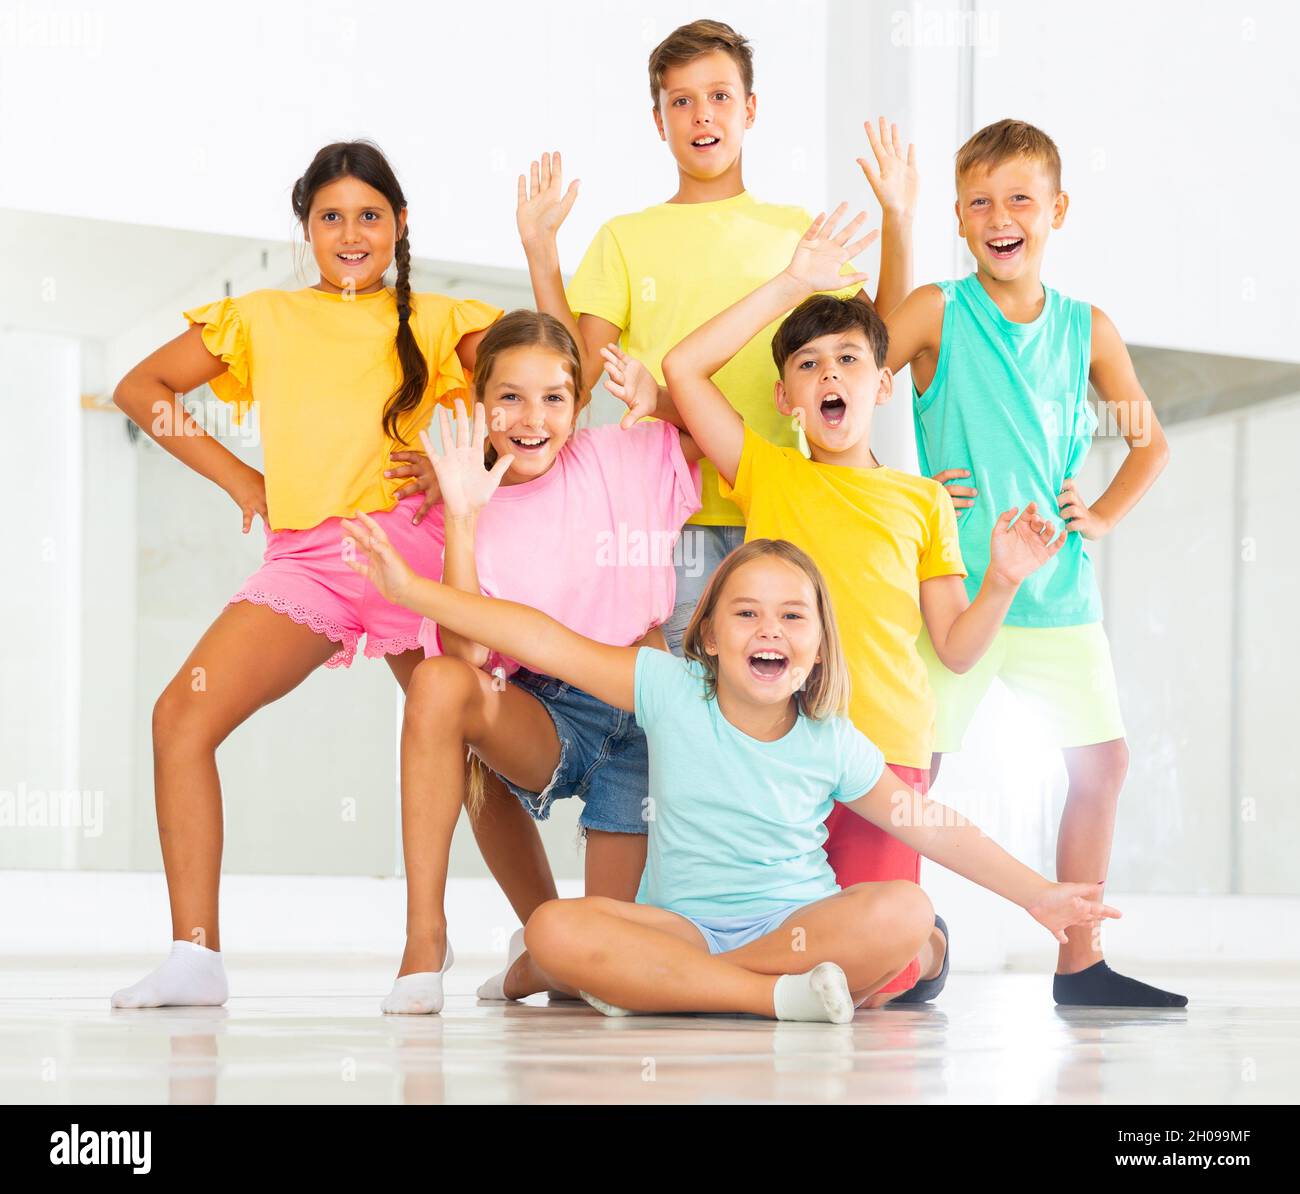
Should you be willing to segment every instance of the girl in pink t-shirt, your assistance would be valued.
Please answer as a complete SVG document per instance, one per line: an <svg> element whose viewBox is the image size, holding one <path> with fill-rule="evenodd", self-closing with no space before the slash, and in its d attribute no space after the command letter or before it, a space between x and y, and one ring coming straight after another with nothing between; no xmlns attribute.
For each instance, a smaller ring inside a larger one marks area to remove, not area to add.
<svg viewBox="0 0 1300 1194"><path fill-rule="evenodd" d="M675 595L674 549L683 523L700 508L697 448L671 422L632 422L641 371L609 349L611 389L632 407L622 426L575 429L576 417L589 399L574 338L556 318L530 311L516 311L500 319L480 342L476 361L474 428L458 403L456 435L441 410L442 453L425 439L442 504L428 518L444 545L442 580L451 587L533 605L575 631L611 645L665 646L659 626L672 612ZM485 859L522 921L557 892L534 821L547 818L553 800L576 795L584 800L586 894L634 900L646 856L648 765L645 737L633 716L557 679L537 674L427 620L420 634L427 658L417 666L407 689L401 751L404 854L408 884L407 947L385 1013L435 1013L442 1007L442 978L452 963L443 903L451 837L469 786L471 822ZM554 987L525 954L521 929L512 939L505 970L478 990L481 998L516 998ZM467 783L467 748L473 757L477 782Z"/></svg>

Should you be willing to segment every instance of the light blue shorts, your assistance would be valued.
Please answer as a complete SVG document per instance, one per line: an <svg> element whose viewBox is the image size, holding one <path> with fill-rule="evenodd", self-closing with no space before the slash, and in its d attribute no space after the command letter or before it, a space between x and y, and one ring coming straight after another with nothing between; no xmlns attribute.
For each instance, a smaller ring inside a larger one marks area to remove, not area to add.
<svg viewBox="0 0 1300 1194"><path fill-rule="evenodd" d="M711 954L719 954L738 949L777 929L786 919L799 910L808 906L808 902L791 904L774 912L762 913L758 915L702 918L686 917L700 932L704 938Z"/></svg>

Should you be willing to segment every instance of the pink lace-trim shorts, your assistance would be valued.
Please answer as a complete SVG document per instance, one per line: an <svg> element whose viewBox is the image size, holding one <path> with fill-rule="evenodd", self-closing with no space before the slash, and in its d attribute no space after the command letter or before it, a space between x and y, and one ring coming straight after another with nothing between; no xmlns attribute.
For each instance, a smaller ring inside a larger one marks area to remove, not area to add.
<svg viewBox="0 0 1300 1194"><path fill-rule="evenodd" d="M267 606L339 644L339 648L326 662L325 667L351 666L360 636L366 634L365 655L373 658L418 648L421 616L385 600L368 580L352 570L343 557L343 535L340 518L333 517L308 530L267 531L263 564L231 599L231 603L245 601ZM391 511L372 513L397 549L417 573L437 577L441 575L442 541L435 533L437 521L428 517L416 527L410 522L424 500L422 494L413 494L401 500Z"/></svg>

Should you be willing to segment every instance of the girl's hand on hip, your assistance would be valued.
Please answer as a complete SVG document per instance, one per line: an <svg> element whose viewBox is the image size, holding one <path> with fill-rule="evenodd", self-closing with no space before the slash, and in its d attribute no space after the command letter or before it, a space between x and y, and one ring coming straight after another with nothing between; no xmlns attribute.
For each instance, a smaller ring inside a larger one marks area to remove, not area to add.
<svg viewBox="0 0 1300 1194"><path fill-rule="evenodd" d="M250 530L254 515L260 515L265 526L269 526L264 474L251 466L245 466L235 481L227 490L229 495L242 510L242 533L247 534Z"/></svg>
<svg viewBox="0 0 1300 1194"><path fill-rule="evenodd" d="M436 474L428 455L412 450L391 452L390 459L402 462L385 471L385 478L412 478L397 490L395 496L400 500L415 493L424 493L427 497L412 519L412 525L418 525L432 507L442 501Z"/></svg>

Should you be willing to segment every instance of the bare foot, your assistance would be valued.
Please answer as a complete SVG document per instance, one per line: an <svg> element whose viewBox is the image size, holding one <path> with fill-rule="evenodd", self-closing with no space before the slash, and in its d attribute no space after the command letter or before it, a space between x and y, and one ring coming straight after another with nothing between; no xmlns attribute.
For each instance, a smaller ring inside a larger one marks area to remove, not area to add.
<svg viewBox="0 0 1300 1194"><path fill-rule="evenodd" d="M508 972L504 982L504 993L508 999L521 999L544 990L551 999L566 1000L581 999L577 992L556 984L534 963L529 953L525 951L516 960Z"/></svg>
<svg viewBox="0 0 1300 1194"><path fill-rule="evenodd" d="M919 980L928 980L937 978L941 971L946 953L947 941L941 930L935 925L928 941L917 956L920 966Z"/></svg>

